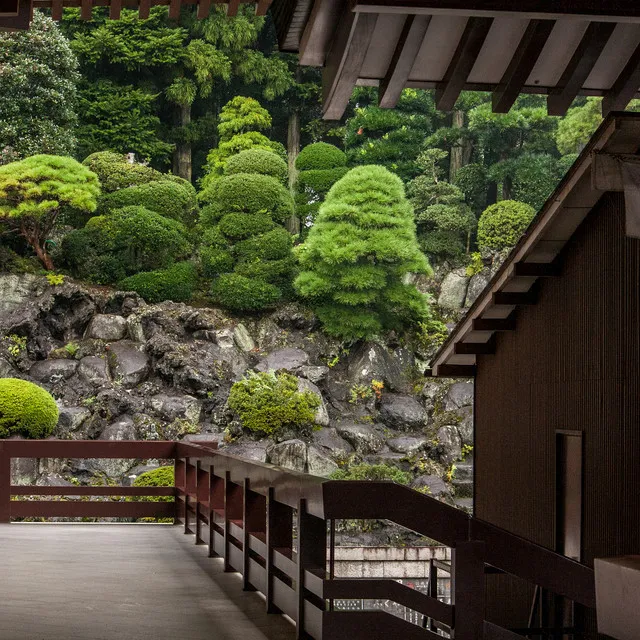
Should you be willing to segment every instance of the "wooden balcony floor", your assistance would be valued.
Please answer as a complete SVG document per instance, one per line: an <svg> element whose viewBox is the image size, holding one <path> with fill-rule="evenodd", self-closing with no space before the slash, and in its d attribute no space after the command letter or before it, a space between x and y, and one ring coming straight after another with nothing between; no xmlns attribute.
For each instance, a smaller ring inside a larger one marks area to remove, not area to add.
<svg viewBox="0 0 640 640"><path fill-rule="evenodd" d="M237 574L223 573L222 560L206 558L206 547L193 545L193 536L186 537L179 527L167 525L57 524L0 524L0 640L173 640L180 637L195 640L291 640L295 637L294 626L281 616L265 614L265 602L258 594L242 591L240 578Z"/></svg>

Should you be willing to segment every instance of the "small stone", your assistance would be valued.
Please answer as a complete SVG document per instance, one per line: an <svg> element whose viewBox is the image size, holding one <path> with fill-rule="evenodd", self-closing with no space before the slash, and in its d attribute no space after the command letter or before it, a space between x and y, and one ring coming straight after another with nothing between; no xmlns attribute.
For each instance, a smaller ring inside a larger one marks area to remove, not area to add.
<svg viewBox="0 0 640 640"><path fill-rule="evenodd" d="M30 299L38 285L40 279L36 276L29 274L16 275L10 274L2 274L0 277L0 313L10 312L19 308Z"/></svg>
<svg viewBox="0 0 640 640"><path fill-rule="evenodd" d="M128 335L131 340L137 342L145 342L145 337L144 332L140 318L137 314L131 314L126 319Z"/></svg>
<svg viewBox="0 0 640 640"><path fill-rule="evenodd" d="M422 429L426 424L427 418L426 410L417 401L414 397L402 395L383 395L383 399L380 411L380 417L385 425L402 430Z"/></svg>
<svg viewBox="0 0 640 640"><path fill-rule="evenodd" d="M327 427L329 428L323 428L313 432L312 437L315 444L331 453L336 454L348 455L354 452L354 449L352 445L340 436L335 428Z"/></svg>
<svg viewBox="0 0 640 640"><path fill-rule="evenodd" d="M411 486L415 489L428 489L427 493L433 497L437 498L443 496L451 496L451 489L440 477L433 475L423 475L416 477Z"/></svg>
<svg viewBox="0 0 640 640"><path fill-rule="evenodd" d="M12 377L16 374L11 364L4 358L0 358L0 378Z"/></svg>
<svg viewBox="0 0 640 640"><path fill-rule="evenodd" d="M73 360L55 359L36 362L30 369L29 372L30 377L40 382L49 383L55 383L73 376L78 366L78 362Z"/></svg>
<svg viewBox="0 0 640 640"><path fill-rule="evenodd" d="M126 388L131 388L142 382L147 376L149 369L149 357L134 343L128 343L123 341L111 345L109 353L109 366L113 377L116 382L120 382Z"/></svg>
<svg viewBox="0 0 640 640"><path fill-rule="evenodd" d="M193 423L199 423L202 406L201 401L190 395L176 395L158 394L150 399L150 404L153 409L159 416L165 420L170 421L177 419L186 419Z"/></svg>
<svg viewBox="0 0 640 640"><path fill-rule="evenodd" d="M332 458L325 453L312 445L307 447L307 473L314 475L327 477L331 475L334 471L338 470L338 466Z"/></svg>
<svg viewBox="0 0 640 640"><path fill-rule="evenodd" d="M388 446L395 452L410 455L417 453L426 449L428 445L428 439L425 437L419 437L406 436L391 439L387 441Z"/></svg>
<svg viewBox="0 0 640 640"><path fill-rule="evenodd" d="M80 378L87 383L98 387L103 386L109 382L109 374L106 359L95 356L86 356L80 360L78 367L78 373Z"/></svg>
<svg viewBox="0 0 640 640"><path fill-rule="evenodd" d="M215 341L218 346L223 349L230 349L235 347L234 336L233 330L229 329L222 329L214 332L215 337Z"/></svg>
<svg viewBox="0 0 640 640"><path fill-rule="evenodd" d="M81 407L62 407L59 411L59 418L57 428L58 431L67 432L73 432L78 430L86 420L90 417L91 413L87 408Z"/></svg>
<svg viewBox="0 0 640 640"><path fill-rule="evenodd" d="M239 457L264 463L267 462L267 451L269 447L273 445L273 441L269 440L262 440L249 442L235 443L225 446L221 445L221 449L226 453L234 455Z"/></svg>
<svg viewBox="0 0 640 640"><path fill-rule="evenodd" d="M437 435L438 444L441 450L441 454L440 456L443 463L447 464L451 464L455 461L461 459L461 452L462 442L456 426L454 425L445 425L438 430Z"/></svg>
<svg viewBox="0 0 640 640"><path fill-rule="evenodd" d="M118 315L106 314L100 314L93 317L86 331L85 337L90 338L101 339L107 341L117 341L123 339L127 332L127 323L126 319Z"/></svg>
<svg viewBox="0 0 640 640"><path fill-rule="evenodd" d="M304 351L296 348L288 348L275 351L271 353L260 361L256 367L257 370L262 372L274 370L274 371L281 370L293 371L307 364L310 356Z"/></svg>
<svg viewBox="0 0 640 640"><path fill-rule="evenodd" d="M337 432L355 448L356 452L363 454L373 454L381 452L385 446L385 441L381 434L372 426L368 425L348 424L346 425L337 425Z"/></svg>
<svg viewBox="0 0 640 640"><path fill-rule="evenodd" d="M198 340L202 340L216 343L216 334L213 330L207 329L199 329L195 331L194 330L193 335L194 339Z"/></svg>
<svg viewBox="0 0 640 640"><path fill-rule="evenodd" d="M118 421L109 425L104 429L99 438L101 440L123 441L124 440L136 440L136 435L135 428L133 419L126 415L121 417Z"/></svg>
<svg viewBox="0 0 640 640"><path fill-rule="evenodd" d="M292 439L276 444L271 445L267 450L267 461L271 464L301 472L305 472L307 463L307 447L306 443L298 439Z"/></svg>
<svg viewBox="0 0 640 640"><path fill-rule="evenodd" d="M318 383L326 378L329 372L329 368L325 366L304 366L299 369L299 374L303 377L309 380L314 383Z"/></svg>
<svg viewBox="0 0 640 640"><path fill-rule="evenodd" d="M234 340L236 344L242 351L249 352L255 349L255 343L244 324L240 323L235 327L233 334Z"/></svg>

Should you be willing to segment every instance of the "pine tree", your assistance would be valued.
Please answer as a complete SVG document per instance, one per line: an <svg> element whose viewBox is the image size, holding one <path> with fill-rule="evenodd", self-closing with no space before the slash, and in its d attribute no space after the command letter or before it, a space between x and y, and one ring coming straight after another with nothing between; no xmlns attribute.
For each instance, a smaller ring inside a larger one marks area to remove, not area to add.
<svg viewBox="0 0 640 640"><path fill-rule="evenodd" d="M328 333L349 340L370 338L386 330L398 329L424 318L428 311L426 299L413 285L405 283L405 276L410 273L431 273L430 266L418 247L412 209L406 198L401 180L384 167L371 165L352 169L332 187L305 244L298 249L302 271L294 283L298 292L310 301Z"/></svg>

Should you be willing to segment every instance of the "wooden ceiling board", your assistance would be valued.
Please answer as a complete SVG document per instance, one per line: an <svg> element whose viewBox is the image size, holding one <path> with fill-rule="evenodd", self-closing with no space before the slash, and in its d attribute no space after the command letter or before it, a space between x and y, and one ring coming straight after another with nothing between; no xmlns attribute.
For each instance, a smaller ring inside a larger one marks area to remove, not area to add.
<svg viewBox="0 0 640 640"><path fill-rule="evenodd" d="M640 24L621 24L617 25L611 38L603 50L591 73L584 83L584 88L598 90L606 90L611 88L622 70L629 60L633 52L640 43Z"/></svg>
<svg viewBox="0 0 640 640"><path fill-rule="evenodd" d="M371 42L360 73L360 78L374 78L379 79L384 78L391 62L396 46L402 32L405 21L405 16L390 14L381 14L378 18Z"/></svg>

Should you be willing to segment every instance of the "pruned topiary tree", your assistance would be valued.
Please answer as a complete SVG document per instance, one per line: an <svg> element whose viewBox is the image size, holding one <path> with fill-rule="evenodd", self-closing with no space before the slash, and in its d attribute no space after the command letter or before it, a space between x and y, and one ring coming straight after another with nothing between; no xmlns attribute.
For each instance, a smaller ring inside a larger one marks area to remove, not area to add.
<svg viewBox="0 0 640 640"><path fill-rule="evenodd" d="M399 329L425 317L428 310L426 298L412 285L405 282L405 276L410 273L431 273L431 268L418 246L412 208L406 198L401 180L382 166L370 165L353 169L333 186L320 210L316 223L311 229L308 239L299 249L299 258L302 270L294 283L298 292L312 304L327 333L349 340L368 338L390 329Z"/></svg>
<svg viewBox="0 0 640 640"><path fill-rule="evenodd" d="M18 435L29 438L42 439L50 436L57 424L59 413L57 405L53 397L44 389L33 383L21 379L3 378L0 382L0 438L7 438L13 435Z"/></svg>
<svg viewBox="0 0 640 640"><path fill-rule="evenodd" d="M504 200L489 206L482 214L478 223L478 245L481 251L491 250L500 251L515 246L535 215L534 207L524 203L510 200Z"/></svg>

